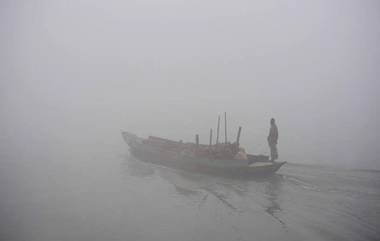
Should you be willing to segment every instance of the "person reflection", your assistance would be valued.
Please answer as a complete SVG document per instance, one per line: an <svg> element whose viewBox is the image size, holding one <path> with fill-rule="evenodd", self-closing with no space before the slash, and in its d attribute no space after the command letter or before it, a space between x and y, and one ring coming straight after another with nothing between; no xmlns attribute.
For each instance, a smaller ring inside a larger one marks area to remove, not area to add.
<svg viewBox="0 0 380 241"><path fill-rule="evenodd" d="M278 213L282 211L282 210L279 203L278 197L280 192L281 192L282 186L282 179L283 179L281 175L276 174L268 179L268 181L265 186L265 194L267 194L268 205L266 207L266 212L278 221L285 227L285 223L278 217Z"/></svg>

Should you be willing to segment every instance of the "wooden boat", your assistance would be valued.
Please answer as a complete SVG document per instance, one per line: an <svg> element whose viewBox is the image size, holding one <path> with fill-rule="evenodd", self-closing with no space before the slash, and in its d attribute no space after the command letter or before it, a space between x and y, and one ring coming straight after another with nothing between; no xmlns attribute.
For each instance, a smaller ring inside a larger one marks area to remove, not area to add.
<svg viewBox="0 0 380 241"><path fill-rule="evenodd" d="M211 144L212 130L210 134L210 145L205 145L199 144L199 139L197 134L195 143L185 143L181 141L175 141L158 137L150 136L145 139L139 137L135 134L123 131L122 136L125 141L128 145L133 156L142 161L190 171L210 174L243 178L249 177L266 176L274 173L286 162L270 162L268 156L260 155L248 155L244 153L242 148L239 147L239 140L241 128L239 128L237 141L233 143L221 143Z"/></svg>

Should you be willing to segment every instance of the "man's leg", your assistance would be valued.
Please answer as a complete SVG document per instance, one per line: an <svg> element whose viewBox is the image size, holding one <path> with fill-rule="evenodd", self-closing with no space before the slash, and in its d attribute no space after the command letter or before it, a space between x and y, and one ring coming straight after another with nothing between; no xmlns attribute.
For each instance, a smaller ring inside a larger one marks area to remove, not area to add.
<svg viewBox="0 0 380 241"><path fill-rule="evenodd" d="M277 146L275 143L273 146L273 156L272 161L274 161L278 159L278 153Z"/></svg>
<svg viewBox="0 0 380 241"><path fill-rule="evenodd" d="M274 159L274 145L273 144L269 144L270 150L270 161L272 161L273 163Z"/></svg>
<svg viewBox="0 0 380 241"><path fill-rule="evenodd" d="M272 162L275 161L278 157L277 147L276 144L270 144L269 147L270 145L270 150L271 160Z"/></svg>

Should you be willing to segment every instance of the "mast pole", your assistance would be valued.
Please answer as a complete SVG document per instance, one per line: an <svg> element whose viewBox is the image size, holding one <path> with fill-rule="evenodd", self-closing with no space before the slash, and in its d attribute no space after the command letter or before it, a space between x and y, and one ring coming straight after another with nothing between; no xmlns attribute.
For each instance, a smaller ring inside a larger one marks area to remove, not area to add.
<svg viewBox="0 0 380 241"><path fill-rule="evenodd" d="M237 137L237 139L236 141L238 148L239 146L240 137L242 128L243 127L239 126Z"/></svg>
<svg viewBox="0 0 380 241"><path fill-rule="evenodd" d="M212 139L213 131L211 127L210 132L209 146L211 147L212 145Z"/></svg>
<svg viewBox="0 0 380 241"><path fill-rule="evenodd" d="M217 131L216 142L217 145L219 142L219 134L220 130L219 132L220 128L220 114L218 117Z"/></svg>

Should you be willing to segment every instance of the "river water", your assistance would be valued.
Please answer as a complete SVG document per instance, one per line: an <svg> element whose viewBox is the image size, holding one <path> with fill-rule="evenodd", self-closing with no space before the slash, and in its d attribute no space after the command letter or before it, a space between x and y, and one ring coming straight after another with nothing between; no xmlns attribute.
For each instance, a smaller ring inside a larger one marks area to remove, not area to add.
<svg viewBox="0 0 380 241"><path fill-rule="evenodd" d="M283 166L277 174L271 177L248 181L206 176L143 163L130 156L127 150L77 157L50 156L45 158L11 157L1 157L0 166L0 241L71 241L89 240L116 241L120 240L143 241L181 241L282 240L380 240L380 171L342 170L337 168L290 164Z"/></svg>

